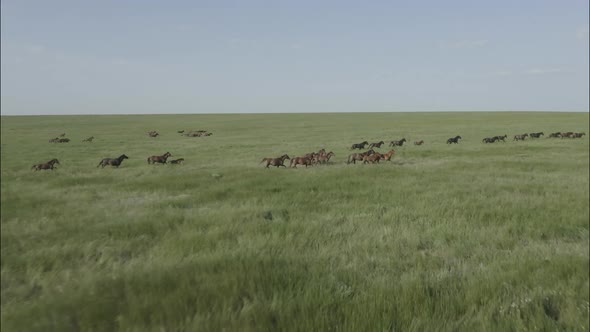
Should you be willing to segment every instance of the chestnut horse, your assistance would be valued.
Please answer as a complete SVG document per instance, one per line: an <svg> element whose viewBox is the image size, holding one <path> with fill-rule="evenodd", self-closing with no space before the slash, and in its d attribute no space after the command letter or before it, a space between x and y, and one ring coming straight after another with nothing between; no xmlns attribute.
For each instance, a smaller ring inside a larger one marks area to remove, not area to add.
<svg viewBox="0 0 590 332"><path fill-rule="evenodd" d="M290 158L287 154L285 154L278 158L263 158L261 162L258 164L260 164L266 161L266 168L268 168L270 166L276 166L277 168L281 166L283 167L287 167L284 165L284 161L287 159L291 159Z"/></svg>
<svg viewBox="0 0 590 332"><path fill-rule="evenodd" d="M153 164L160 163L165 164L167 160L168 157L173 156L168 152L167 151L164 155L158 156L152 156L147 158L148 165L149 164Z"/></svg>
<svg viewBox="0 0 590 332"><path fill-rule="evenodd" d="M384 154L382 154L382 158L380 158L386 161L391 161L391 159L395 153L395 151L394 150L390 150L390 151Z"/></svg>
<svg viewBox="0 0 590 332"><path fill-rule="evenodd" d="M53 159L48 162L43 164L39 164L33 165L31 169L34 169L35 171L42 170L52 170L56 167L53 165L57 164L60 164L58 160L59 159Z"/></svg>
<svg viewBox="0 0 590 332"><path fill-rule="evenodd" d="M102 160L101 161L98 165L97 168L100 166L103 168L108 165L117 167L118 168L121 164L124 159L128 159L128 157L124 154L116 158L106 158Z"/></svg>
<svg viewBox="0 0 590 332"><path fill-rule="evenodd" d="M326 154L322 154L317 157L317 162L321 164L323 164L328 163L330 158L335 155L332 151L331 151Z"/></svg>

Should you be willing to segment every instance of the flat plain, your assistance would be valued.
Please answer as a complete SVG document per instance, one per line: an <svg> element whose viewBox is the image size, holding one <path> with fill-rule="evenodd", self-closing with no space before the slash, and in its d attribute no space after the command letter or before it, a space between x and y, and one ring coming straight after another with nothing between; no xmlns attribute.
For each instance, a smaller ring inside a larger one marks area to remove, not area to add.
<svg viewBox="0 0 590 332"><path fill-rule="evenodd" d="M547 138L551 132L589 132L589 113L460 112L452 113L258 114L1 117L1 324L4 331L238 331L292 330L394 331L589 330L589 136L576 139ZM346 165L352 143L386 141L380 152L388 152L387 142L406 138L409 144L396 148L391 163ZM329 164L304 168L265 168L260 163L263 157L297 156L323 148L335 153ZM147 165L147 157L167 153L186 160L184 165ZM120 168L96 168L101 159L127 154ZM31 166L55 158L61 162L55 170L33 172ZM184 137L176 131L193 129L213 132L210 137ZM506 143L482 144L483 137L508 134ZM514 134L545 132L542 138L512 141ZM63 133L72 141L58 144L47 141ZM448 138L460 135L460 144L445 144ZM159 131L160 137L148 137L149 130ZM93 143L81 141L94 135ZM424 139L422 147L412 144Z"/></svg>

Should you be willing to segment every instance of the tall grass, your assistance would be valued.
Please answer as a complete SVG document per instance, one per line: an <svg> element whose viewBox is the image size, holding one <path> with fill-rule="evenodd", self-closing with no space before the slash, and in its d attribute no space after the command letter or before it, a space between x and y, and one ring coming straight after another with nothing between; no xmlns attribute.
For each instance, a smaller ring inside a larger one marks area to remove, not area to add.
<svg viewBox="0 0 590 332"><path fill-rule="evenodd" d="M588 113L382 113L378 114L326 114L2 117L1 248L1 323L4 331L122 330L126 331L195 330L349 330L589 330L589 163L588 138L511 141L511 136L527 132L588 131ZM351 143L396 140L406 137L411 144L397 148L392 162L375 165L345 165ZM294 169L265 169L259 160L287 153L292 157L322 148L336 153L329 165ZM184 165L147 165L146 157L167 153L187 159ZM119 168L95 168L101 159L126 153L130 158ZM56 171L32 172L30 166L57 157L61 164ZM211 137L189 138L175 133L182 129L205 129L214 133ZM482 144L483 136L509 135L507 143ZM73 142L53 145L46 141L64 132ZM464 139L457 145L446 145L446 139L460 134ZM160 138L147 137L149 130L160 131ZM89 135L97 137L93 143L80 142ZM413 146L412 141L423 139L425 146Z"/></svg>

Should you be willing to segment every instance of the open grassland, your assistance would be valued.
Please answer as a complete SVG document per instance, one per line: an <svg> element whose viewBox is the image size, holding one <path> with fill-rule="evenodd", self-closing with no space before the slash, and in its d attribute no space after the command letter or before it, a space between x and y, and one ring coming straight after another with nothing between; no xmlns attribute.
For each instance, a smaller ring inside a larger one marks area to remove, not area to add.
<svg viewBox="0 0 590 332"><path fill-rule="evenodd" d="M589 331L589 136L578 139L541 139L513 142L512 135L543 131L546 135L558 131L588 132L588 113L380 113L364 114L203 115L2 117L1 150L1 322L3 331L182 331L344 330L348 331L521 330L556 330ZM351 143L398 140L405 136L410 144L397 148L392 162L378 165L345 165ZM267 169L258 164L263 157L302 155L323 148L336 154L329 165L298 169ZM187 161L185 165L148 165L146 158L168 152ZM129 155L120 168L95 168L102 158ZM32 172L31 166L57 157L61 163L55 171ZM204 129L213 132L211 137L191 138L175 133L182 129ZM482 144L482 137L508 134L507 143ZM59 145L47 142L63 132L73 141ZM458 145L446 145L446 139L460 134L464 138ZM147 137L149 130L158 130L160 138ZM89 135L97 137L93 143L80 142ZM425 146L413 146L412 141L423 139Z"/></svg>

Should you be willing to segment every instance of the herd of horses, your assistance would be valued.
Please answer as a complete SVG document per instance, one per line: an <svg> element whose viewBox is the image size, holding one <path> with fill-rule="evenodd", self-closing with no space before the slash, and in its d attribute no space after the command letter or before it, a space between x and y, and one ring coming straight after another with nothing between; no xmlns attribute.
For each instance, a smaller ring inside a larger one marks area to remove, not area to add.
<svg viewBox="0 0 590 332"><path fill-rule="evenodd" d="M581 138L586 134L583 132L578 133L574 132L556 132L551 134L546 138ZM524 141L528 137L535 139L540 138L545 134L542 132L538 132L534 133L527 133L514 135L513 141ZM483 143L493 143L501 141L505 142L507 135L501 136L487 137L482 140Z"/></svg>
<svg viewBox="0 0 590 332"><path fill-rule="evenodd" d="M327 152L323 148L316 152L311 152L301 156L290 158L287 154L274 158L273 157L263 158L259 164L265 163L266 168L272 166L277 167L286 167L285 160L290 159L289 167L296 168L301 165L306 167L316 165L327 164L335 155L333 151ZM368 151L350 154L347 159L346 164L354 164L358 161L364 164L378 164L381 160L390 161L395 154L393 149L386 153L379 153L373 149L380 148L386 143L384 141L374 142L363 141L363 142L352 144L349 150L362 150L368 147ZM182 164L185 158L181 158L174 160L167 160L172 156L169 151L164 154L151 156L147 158L147 164ZM101 160L97 166L98 167L112 166L118 168L128 156L124 154L116 158L106 158ZM556 132L550 134L547 138L580 138L587 134L583 132ZM53 159L45 163L37 164L32 166L32 170L54 170L59 163L58 159ZM191 137L211 136L213 134L204 130L192 130L186 133L183 129L176 133ZM527 133L514 135L513 141L524 141L528 136L532 139L544 136L543 132ZM483 138L482 143L506 142L507 134ZM52 143L65 143L70 142L64 133L53 139L48 141ZM402 146L407 142L406 138L401 138L403 139L390 141L388 145L390 147ZM458 135L447 139L446 144L458 144L462 136ZM160 134L155 131L151 131L147 133L151 137L156 137ZM420 146L424 144L424 140L414 141L414 145ZM95 136L91 136L83 140L83 142L92 142Z"/></svg>

